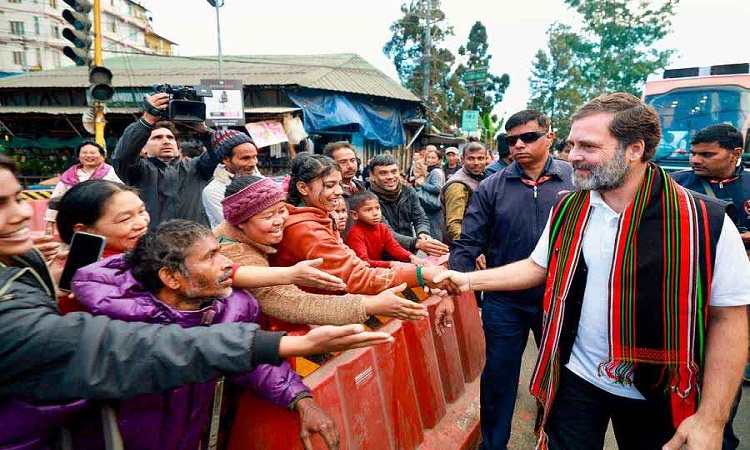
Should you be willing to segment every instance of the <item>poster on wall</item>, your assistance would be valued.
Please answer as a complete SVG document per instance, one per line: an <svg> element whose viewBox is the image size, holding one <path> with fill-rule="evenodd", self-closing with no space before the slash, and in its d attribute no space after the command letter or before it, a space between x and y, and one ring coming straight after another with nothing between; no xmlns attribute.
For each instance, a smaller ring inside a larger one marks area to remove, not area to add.
<svg viewBox="0 0 750 450"><path fill-rule="evenodd" d="M245 124L242 82L241 80L231 80L203 79L200 84L209 86L214 96L203 98L206 105L206 124L211 127L232 126L241 126Z"/></svg>
<svg viewBox="0 0 750 450"><path fill-rule="evenodd" d="M255 143L256 147L260 148L283 142L287 142L288 138L286 134L281 121L275 120L264 121L248 123L245 127Z"/></svg>

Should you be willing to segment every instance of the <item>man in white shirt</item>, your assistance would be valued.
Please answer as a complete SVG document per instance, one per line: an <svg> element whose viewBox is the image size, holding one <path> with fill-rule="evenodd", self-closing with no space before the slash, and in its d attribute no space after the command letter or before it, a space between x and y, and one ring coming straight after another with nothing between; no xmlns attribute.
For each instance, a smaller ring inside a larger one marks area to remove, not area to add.
<svg viewBox="0 0 750 450"><path fill-rule="evenodd" d="M651 162L661 135L659 119L654 110L629 94L619 93L596 98L576 111L568 140L574 185L580 190L560 199L531 257L499 268L469 273L445 272L434 280L449 278L464 290L517 290L545 283L543 341L530 389L546 408L539 448L587 450L603 448L604 436L611 419L619 449L721 449L723 428L739 384L747 353L746 305L750 303L750 267L738 232L717 201L683 189Z"/></svg>
<svg viewBox="0 0 750 450"><path fill-rule="evenodd" d="M202 201L212 229L224 221L221 202L224 198L226 187L235 176L262 176L257 168L258 158L258 150L250 136L239 131L233 130L220 130L213 133L211 141L214 152L220 155L222 163L217 166L212 181L203 189Z"/></svg>

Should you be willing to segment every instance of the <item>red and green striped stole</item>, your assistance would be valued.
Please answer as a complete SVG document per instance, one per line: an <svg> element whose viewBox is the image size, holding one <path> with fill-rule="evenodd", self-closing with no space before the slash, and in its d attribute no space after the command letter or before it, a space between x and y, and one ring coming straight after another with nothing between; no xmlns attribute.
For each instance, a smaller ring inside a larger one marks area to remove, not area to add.
<svg viewBox="0 0 750 450"><path fill-rule="evenodd" d="M672 392L673 418L676 426L696 409L700 370L703 364L703 352L713 264L711 239L705 202L696 200L688 191L678 185L658 166L649 164L644 180L633 201L620 216L608 288L609 356L600 366L600 375L626 385L632 384L647 367L659 374L650 378L650 391ZM581 253L583 237L590 212L589 191L577 191L563 198L553 209L550 225L550 244L548 258L548 275L543 304L544 310L543 339L530 390L545 405L545 416L549 413L557 389L560 366L559 346L565 315L566 302Z"/></svg>

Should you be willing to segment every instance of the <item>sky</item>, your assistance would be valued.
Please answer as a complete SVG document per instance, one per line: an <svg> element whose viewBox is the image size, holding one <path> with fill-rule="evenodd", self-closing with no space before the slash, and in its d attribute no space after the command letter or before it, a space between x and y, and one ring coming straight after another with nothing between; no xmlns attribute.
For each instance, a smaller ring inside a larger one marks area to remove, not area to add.
<svg viewBox="0 0 750 450"><path fill-rule="evenodd" d="M398 79L392 63L382 52L382 47L391 37L389 26L401 16L400 5L407 0L226 0L220 15L223 54L228 55L295 54L357 53L393 79ZM472 25L479 19L487 28L491 58L490 71L497 74L509 73L510 85L502 104L494 110L502 116L524 109L529 98L528 81L535 52L547 45L546 31L555 20L575 26L578 15L566 7L562 0L442 0L442 8L446 15L446 22L454 28L455 35L443 44L456 54L459 46L465 43ZM748 62L750 58L746 40L746 32L750 19L750 0L680 0L672 24L672 33L656 46L661 49L674 48L679 51L672 61L671 67L709 66L714 64ZM204 0L146 0L144 5L151 10L155 32L178 43L180 56L215 55L217 51L215 10Z"/></svg>

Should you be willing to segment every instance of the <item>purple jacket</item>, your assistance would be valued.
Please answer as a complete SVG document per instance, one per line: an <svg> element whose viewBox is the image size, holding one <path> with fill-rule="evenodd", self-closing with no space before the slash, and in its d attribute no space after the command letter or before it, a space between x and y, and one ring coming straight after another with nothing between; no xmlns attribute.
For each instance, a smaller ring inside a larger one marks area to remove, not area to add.
<svg viewBox="0 0 750 450"><path fill-rule="evenodd" d="M244 290L234 290L228 298L214 300L209 306L197 311L178 311L161 302L134 279L123 256L114 256L79 270L73 280L73 289L79 302L95 315L105 315L114 319L164 324L178 324L185 328L232 322L259 322L260 310L257 300ZM128 450L149 449L195 449L207 431L216 382L188 385L162 393L141 395L114 405L125 446ZM286 408L298 395L309 390L285 361L280 366L262 365L247 374L226 377L228 382ZM89 443L93 434L102 433L98 410L91 413L92 420L78 420L73 439L78 443L86 442L86 448L97 448Z"/></svg>

